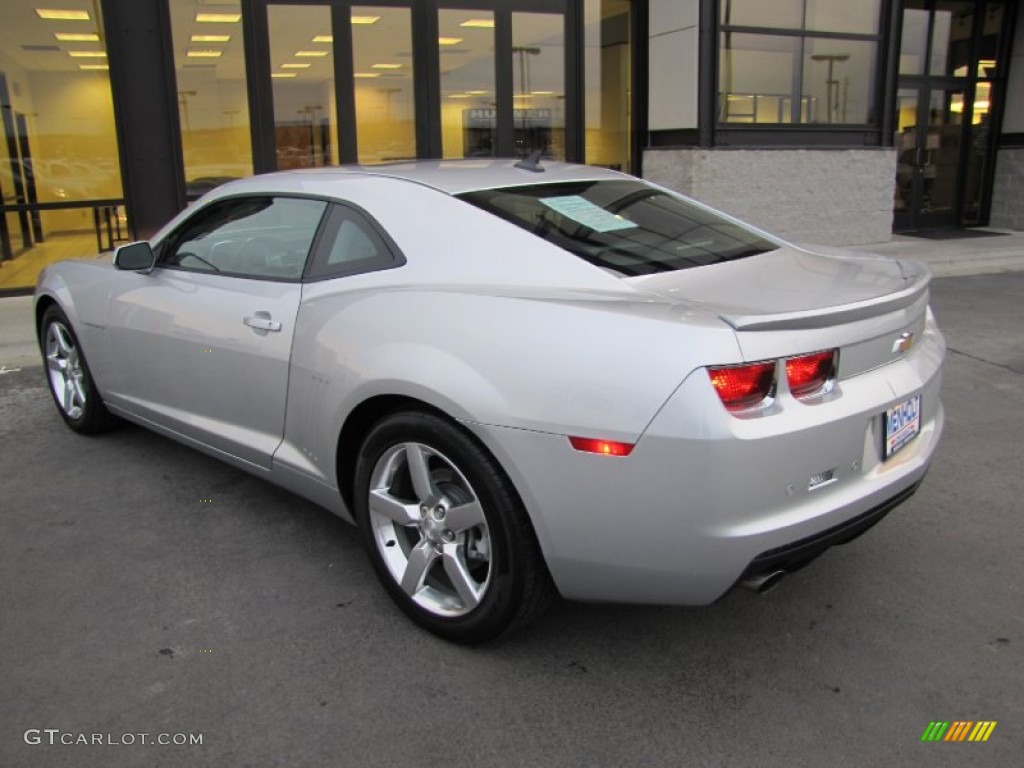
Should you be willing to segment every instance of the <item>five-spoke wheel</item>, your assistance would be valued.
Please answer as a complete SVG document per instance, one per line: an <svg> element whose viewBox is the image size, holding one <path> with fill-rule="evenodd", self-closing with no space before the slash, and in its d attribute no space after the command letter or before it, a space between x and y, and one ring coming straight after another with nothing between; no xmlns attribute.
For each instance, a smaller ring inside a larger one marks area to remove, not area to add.
<svg viewBox="0 0 1024 768"><path fill-rule="evenodd" d="M453 422L429 413L403 410L384 418L372 429L363 446L357 465L355 511L370 556L385 587L403 610L424 627L444 637L461 642L482 642L530 620L544 609L553 591L536 539L518 495L496 462L476 440Z"/></svg>
<svg viewBox="0 0 1024 768"><path fill-rule="evenodd" d="M97 392L82 350L66 316L57 306L53 305L44 312L40 328L40 343L52 395L59 412L67 424L78 432L89 434L100 432L109 427L113 419L105 407Z"/></svg>

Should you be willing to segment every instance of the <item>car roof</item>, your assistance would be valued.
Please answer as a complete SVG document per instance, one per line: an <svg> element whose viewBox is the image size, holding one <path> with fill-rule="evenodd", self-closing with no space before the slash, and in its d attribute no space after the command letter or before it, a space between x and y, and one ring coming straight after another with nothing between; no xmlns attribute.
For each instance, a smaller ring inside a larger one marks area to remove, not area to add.
<svg viewBox="0 0 1024 768"><path fill-rule="evenodd" d="M246 192L273 191L285 191L294 184L301 184L315 179L316 183L347 180L355 176L366 176L390 178L421 184L451 195L480 190L547 183L632 178L618 172L602 168L543 160L539 161L539 172L515 166L519 159L486 159L428 160L369 166L354 165L285 171L256 176L231 184L232 191L238 192L243 184Z"/></svg>

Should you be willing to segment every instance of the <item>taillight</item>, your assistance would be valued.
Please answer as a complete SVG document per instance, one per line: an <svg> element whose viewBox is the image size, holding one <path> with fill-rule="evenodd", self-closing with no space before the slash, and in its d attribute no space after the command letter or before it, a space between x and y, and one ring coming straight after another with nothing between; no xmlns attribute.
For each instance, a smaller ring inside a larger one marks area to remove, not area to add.
<svg viewBox="0 0 1024 768"><path fill-rule="evenodd" d="M748 409L759 405L773 394L775 383L775 361L731 366L707 368L712 384L728 411L739 411Z"/></svg>
<svg viewBox="0 0 1024 768"><path fill-rule="evenodd" d="M790 392L796 397L806 397L823 392L835 377L835 370L836 350L830 350L788 359L785 365Z"/></svg>
<svg viewBox="0 0 1024 768"><path fill-rule="evenodd" d="M571 445L575 450L584 452L610 456L628 456L631 452L634 446L633 444L614 441L570 436L569 439Z"/></svg>

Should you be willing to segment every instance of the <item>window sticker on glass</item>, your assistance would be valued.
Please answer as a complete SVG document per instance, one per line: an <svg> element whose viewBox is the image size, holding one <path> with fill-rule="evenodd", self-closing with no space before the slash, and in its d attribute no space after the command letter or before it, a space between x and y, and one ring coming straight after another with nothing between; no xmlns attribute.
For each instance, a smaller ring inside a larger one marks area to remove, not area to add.
<svg viewBox="0 0 1024 768"><path fill-rule="evenodd" d="M638 227L636 224L622 217L605 210L582 197L577 195L569 195L543 198L539 201L544 205L569 219L601 233Z"/></svg>

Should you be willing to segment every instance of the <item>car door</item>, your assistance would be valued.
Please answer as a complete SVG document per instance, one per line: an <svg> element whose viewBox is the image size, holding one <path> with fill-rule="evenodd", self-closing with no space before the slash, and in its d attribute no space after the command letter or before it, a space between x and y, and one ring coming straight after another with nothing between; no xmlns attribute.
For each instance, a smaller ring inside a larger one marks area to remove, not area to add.
<svg viewBox="0 0 1024 768"><path fill-rule="evenodd" d="M290 354L305 265L327 206L323 201L293 197L247 196L217 201L198 211L158 246L157 267L149 274L123 273L110 297L108 326L114 375L109 398L112 404L154 424L246 462L267 468L284 432Z"/></svg>

